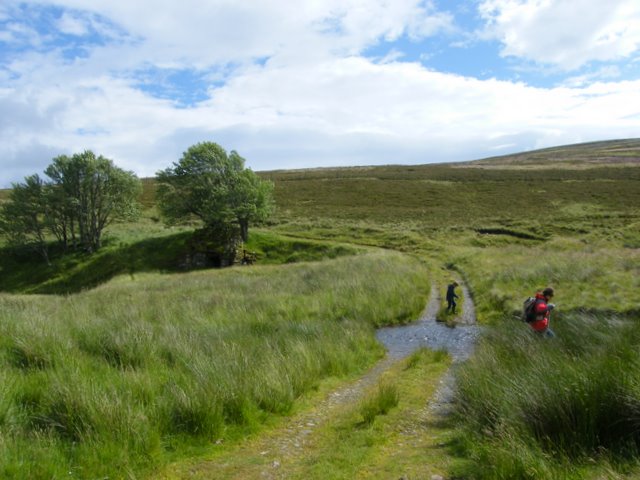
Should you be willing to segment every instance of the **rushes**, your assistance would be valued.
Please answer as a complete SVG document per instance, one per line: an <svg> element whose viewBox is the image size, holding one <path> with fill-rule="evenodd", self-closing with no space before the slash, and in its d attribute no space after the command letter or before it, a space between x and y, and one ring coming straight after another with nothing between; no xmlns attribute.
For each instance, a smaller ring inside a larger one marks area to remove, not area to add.
<svg viewBox="0 0 640 480"><path fill-rule="evenodd" d="M323 378L361 371L383 353L372 334L373 325L399 322L418 315L429 292L426 269L418 262L400 254L380 253L339 259L322 263L258 267L167 276L149 274L123 278L92 291L68 297L35 297L19 301L20 297L0 296L0 356L2 379L0 406L0 441L5 453L0 456L0 477L26 464L41 463L31 479L68 476L68 464L86 477L119 476L153 466L167 456L166 449L179 450L187 445L256 430L268 415L288 413L297 398ZM57 453L44 455L43 448Z"/></svg>
<svg viewBox="0 0 640 480"><path fill-rule="evenodd" d="M458 417L475 440L468 447L472 457L483 458L486 463L481 478L519 478L517 471L531 469L541 472L536 478L581 478L578 472L580 465L590 462L590 458L603 458L619 463L634 457L640 450L640 354L640 335L634 322L623 318L609 318L575 313L559 319L555 326L558 336L550 342L532 335L527 329L505 325L487 337L477 354L460 371ZM511 472L501 477L495 474L499 462L501 470ZM510 453L505 445L520 445ZM525 449L538 453L534 455L522 455ZM565 465L574 465L572 473L567 473ZM484 454L490 450L495 452L493 456Z"/></svg>
<svg viewBox="0 0 640 480"><path fill-rule="evenodd" d="M395 384L387 382L381 382L378 386L375 392L364 399L360 406L360 413L363 418L364 425L370 425L378 415L383 415L389 412L394 407L398 405L399 399L399 392L397 387Z"/></svg>

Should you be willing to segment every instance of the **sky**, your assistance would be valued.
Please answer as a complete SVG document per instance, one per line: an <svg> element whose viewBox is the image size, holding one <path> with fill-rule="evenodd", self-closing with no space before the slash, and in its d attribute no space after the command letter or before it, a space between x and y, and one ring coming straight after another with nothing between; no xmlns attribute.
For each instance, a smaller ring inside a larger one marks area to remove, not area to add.
<svg viewBox="0 0 640 480"><path fill-rule="evenodd" d="M253 171L319 167L464 161L552 146L608 139L640 137L640 0L262 0L0 0L0 188L44 170L56 156L90 150L145 178L176 163L191 145L210 140L239 153Z"/></svg>

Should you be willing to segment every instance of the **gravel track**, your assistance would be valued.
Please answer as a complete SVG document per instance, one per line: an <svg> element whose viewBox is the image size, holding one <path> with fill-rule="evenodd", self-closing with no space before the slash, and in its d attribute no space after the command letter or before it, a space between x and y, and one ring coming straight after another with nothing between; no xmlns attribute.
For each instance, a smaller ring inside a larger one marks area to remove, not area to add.
<svg viewBox="0 0 640 480"><path fill-rule="evenodd" d="M455 364L465 360L472 354L475 343L481 330L476 324L475 311L472 299L466 287L462 286L464 300L462 316L457 318L455 327L450 327L435 320L440 304L440 299L436 285L432 287L430 300L420 319L416 322L405 326L381 328L377 333L378 340L385 345L388 351L388 356L398 359L406 357L421 347L425 347L435 350L446 350L452 357Z"/></svg>
<svg viewBox="0 0 640 480"><path fill-rule="evenodd" d="M387 347L387 355L366 374L355 382L333 392L316 408L312 411L297 417L286 430L286 435L272 440L271 448L263 454L273 459L270 463L272 467L262 472L262 478L286 478L278 466L287 464L287 459L300 453L305 445L311 440L313 430L323 422L336 407L357 402L366 390L374 385L391 365L423 347L438 350L445 350L453 357L454 367L444 375L434 396L427 404L427 411L438 415L446 415L450 409L454 394L455 374L455 365L467 359L471 354L481 329L476 325L475 308L470 294L465 286L461 286L463 293L463 315L456 319L456 327L452 328L435 321L436 315L440 307L440 299L437 286L433 285L431 290L429 302L418 321L405 326L382 328L376 332L377 339Z"/></svg>
<svg viewBox="0 0 640 480"><path fill-rule="evenodd" d="M418 321L409 325L398 327L391 327L379 329L377 333L378 340L385 345L388 351L387 358L402 359L421 347L426 347L433 350L445 350L451 355L454 365L442 378L439 386L428 406L429 410L436 415L445 416L450 412L455 392L455 369L458 364L469 358L473 351L480 334L480 328L476 323L475 310L472 298L467 288L461 284L464 301L462 309L462 315L455 320L455 327L450 327L443 323L436 322L435 318L440 306L440 298L436 285L432 286L429 303Z"/></svg>
<svg viewBox="0 0 640 480"><path fill-rule="evenodd" d="M267 479L287 479L288 466L304 456L305 447L314 441L314 431L331 417L332 412L338 407L355 403L361 398L365 391L377 383L383 373L392 365L422 347L445 350L452 356L454 365L443 377L435 394L425 405L424 415L430 417L448 414L454 394L455 377L454 373L456 365L469 357L480 332L480 328L476 325L473 302L466 288L462 286L464 298L463 315L456 319L456 326L452 328L434 320L441 304L437 287L433 285L429 301L419 320L406 326L383 328L377 331L377 339L387 347L388 354L363 376L356 381L330 394L312 410L295 415L277 434L266 436L245 446L244 452L238 453L254 458L255 465L262 465L256 478ZM220 478L245 478L235 470L234 465L214 462L216 471ZM210 478L212 463L205 462L190 469L189 476L194 479L201 478Z"/></svg>

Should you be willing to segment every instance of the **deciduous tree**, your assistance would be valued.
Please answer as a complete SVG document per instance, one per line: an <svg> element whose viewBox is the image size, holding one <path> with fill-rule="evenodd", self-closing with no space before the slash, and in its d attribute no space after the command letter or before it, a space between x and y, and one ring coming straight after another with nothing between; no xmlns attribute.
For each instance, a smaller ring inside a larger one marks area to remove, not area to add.
<svg viewBox="0 0 640 480"><path fill-rule="evenodd" d="M265 220L273 210L273 183L261 179L252 171L245 167L245 160L236 152L232 150L229 154L219 145L212 142L203 142L190 147L183 155L179 162L157 174L158 187L157 196L162 214L169 223L181 222L193 218L199 219L207 229L221 229L230 232L229 235L247 240L249 224Z"/></svg>
<svg viewBox="0 0 640 480"><path fill-rule="evenodd" d="M96 156L91 150L71 156L57 156L45 172L51 180L50 184L51 214L54 233L66 247L71 241L74 246L78 243L88 251L94 251L100 248L103 230L113 221L135 216L138 208L137 198L141 190L140 180L131 172L125 171L115 166L112 161L101 156Z"/></svg>
<svg viewBox="0 0 640 480"><path fill-rule="evenodd" d="M45 261L49 263L48 246L46 236L49 225L46 186L41 178L36 174L25 178L25 183L13 183L8 201L4 202L0 209L0 229L6 236L10 244L17 246L25 246L31 248L43 257Z"/></svg>
<svg viewBox="0 0 640 480"><path fill-rule="evenodd" d="M138 210L137 199L141 190L140 180L131 172L125 171L115 166L112 161L88 151L69 157L65 155L54 158L52 164L44 172L50 180L44 181L37 175L28 176L23 183L14 184L8 201L3 204L0 213L0 226L13 244L33 246L48 262L47 244L50 236L54 236L65 247L81 247L91 252L101 248L103 230L115 220L135 216Z"/></svg>

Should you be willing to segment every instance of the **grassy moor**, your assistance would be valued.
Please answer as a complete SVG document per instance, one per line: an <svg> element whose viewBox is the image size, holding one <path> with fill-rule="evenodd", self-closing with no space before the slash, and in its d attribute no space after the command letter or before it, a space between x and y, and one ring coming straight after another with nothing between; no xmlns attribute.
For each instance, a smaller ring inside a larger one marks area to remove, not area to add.
<svg viewBox="0 0 640 480"><path fill-rule="evenodd" d="M255 264L217 270L185 268L184 260L195 225L163 227L155 204L153 179L143 181L143 214L137 222L114 224L105 234L104 247L93 255L52 253L49 267L31 252L0 244L0 478L191 478L240 478L238 471L260 479L259 450L287 417L315 409L322 396L361 377L385 355L374 329L417 320L433 287L442 294L453 278L467 286L484 333L472 358L455 368L456 380L454 411L441 423L423 413L449 363L445 353L421 351L397 365L357 403L336 411L304 453L307 459L278 470L279 478L431 478L431 474L460 479L633 479L640 475L640 140L630 139L568 146L454 164L397 165L260 172L260 176L275 183L276 212L267 223L251 230L243 249L255 255ZM557 337L543 341L518 319L524 298L551 284L556 291L551 323ZM198 465L221 458L225 471Z"/></svg>

